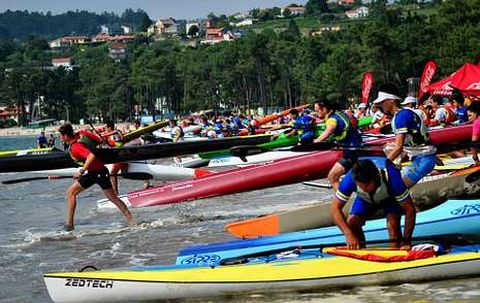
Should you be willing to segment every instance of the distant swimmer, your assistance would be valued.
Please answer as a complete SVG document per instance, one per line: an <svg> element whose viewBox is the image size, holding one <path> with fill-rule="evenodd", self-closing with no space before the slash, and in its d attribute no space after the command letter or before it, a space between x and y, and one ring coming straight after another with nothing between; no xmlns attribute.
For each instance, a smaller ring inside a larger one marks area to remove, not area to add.
<svg viewBox="0 0 480 303"><path fill-rule="evenodd" d="M72 175L76 181L71 185L67 191L67 216L65 226L65 231L70 231L74 229L74 215L76 207L76 199L77 195L94 184L98 184L102 189L105 197L115 204L125 217L129 224L133 223L133 217L127 207L117 195L113 189L109 176L109 172L100 158L98 158L90 151L103 142L102 138L90 132L84 130L74 133L73 129L71 124L65 123L58 129L61 140L69 145L68 153L72 158L81 168Z"/></svg>

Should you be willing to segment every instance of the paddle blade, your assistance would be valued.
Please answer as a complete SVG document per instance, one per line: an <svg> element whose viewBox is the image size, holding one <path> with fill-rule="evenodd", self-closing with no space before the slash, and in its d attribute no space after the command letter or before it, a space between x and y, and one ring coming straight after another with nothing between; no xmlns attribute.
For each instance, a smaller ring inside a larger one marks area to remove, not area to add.
<svg viewBox="0 0 480 303"><path fill-rule="evenodd" d="M238 157L242 159L242 161L247 162L245 157L247 156L261 154L272 150L259 146L250 146L246 145L244 146L236 146L231 148L229 153L233 156Z"/></svg>

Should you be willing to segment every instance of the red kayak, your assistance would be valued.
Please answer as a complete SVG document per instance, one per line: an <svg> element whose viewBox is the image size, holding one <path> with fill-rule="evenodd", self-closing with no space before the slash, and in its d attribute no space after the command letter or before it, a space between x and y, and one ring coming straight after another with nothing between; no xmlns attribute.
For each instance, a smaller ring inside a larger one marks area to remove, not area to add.
<svg viewBox="0 0 480 303"><path fill-rule="evenodd" d="M203 198L223 195L283 185L321 178L325 178L333 165L342 155L343 151L335 150L333 151L322 151L294 157L283 159L262 165L234 169L191 180L175 182L152 188L128 193L128 199L134 207L142 207L183 202ZM430 131L430 137L435 144L448 144L454 142L470 141L472 125L466 125ZM369 144L381 144L393 141L394 137L370 140Z"/></svg>

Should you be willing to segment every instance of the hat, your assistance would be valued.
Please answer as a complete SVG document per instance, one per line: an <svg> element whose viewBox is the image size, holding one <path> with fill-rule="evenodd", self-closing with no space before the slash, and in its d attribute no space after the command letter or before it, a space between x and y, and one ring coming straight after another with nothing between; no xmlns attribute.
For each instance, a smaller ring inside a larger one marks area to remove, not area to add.
<svg viewBox="0 0 480 303"><path fill-rule="evenodd" d="M412 103L417 103L417 98L410 96L409 96L405 98L403 102L401 102L401 105L406 105Z"/></svg>
<svg viewBox="0 0 480 303"><path fill-rule="evenodd" d="M358 109L362 108L366 108L368 106L364 103L360 103L357 107Z"/></svg>
<svg viewBox="0 0 480 303"><path fill-rule="evenodd" d="M380 104L384 101L388 99L401 100L401 98L396 95L380 91L379 91L377 99L376 98L373 102L373 104Z"/></svg>

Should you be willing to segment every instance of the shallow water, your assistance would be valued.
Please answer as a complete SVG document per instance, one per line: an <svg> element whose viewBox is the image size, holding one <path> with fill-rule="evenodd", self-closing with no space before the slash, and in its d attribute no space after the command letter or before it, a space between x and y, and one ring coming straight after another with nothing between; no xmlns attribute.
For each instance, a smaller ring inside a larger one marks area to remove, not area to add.
<svg viewBox="0 0 480 303"><path fill-rule="evenodd" d="M76 230L71 234L62 233L65 213L65 189L73 182L69 179L36 181L11 185L0 185L0 199L2 207L0 219L0 302L51 302L44 286L42 276L44 272L77 270L87 265L93 265L102 269L140 265L173 264L178 250L189 245L230 240L230 236L224 232L224 225L231 221L311 203L331 196L327 191L298 184L202 200L170 206L153 207L133 210L138 226L128 228L117 210L97 209L95 201L103 197L100 189L95 186L80 195L76 215ZM259 295L231 298L227 302L264 302L272 303L307 302L480 302L479 278L416 284L405 284L396 286L366 287L332 291L268 295L264 296ZM35 144L35 138L0 138L0 150L27 148ZM120 180L121 191L125 193L143 186L141 181ZM0 174L0 181L31 176L23 173ZM207 302L226 302L225 298Z"/></svg>

